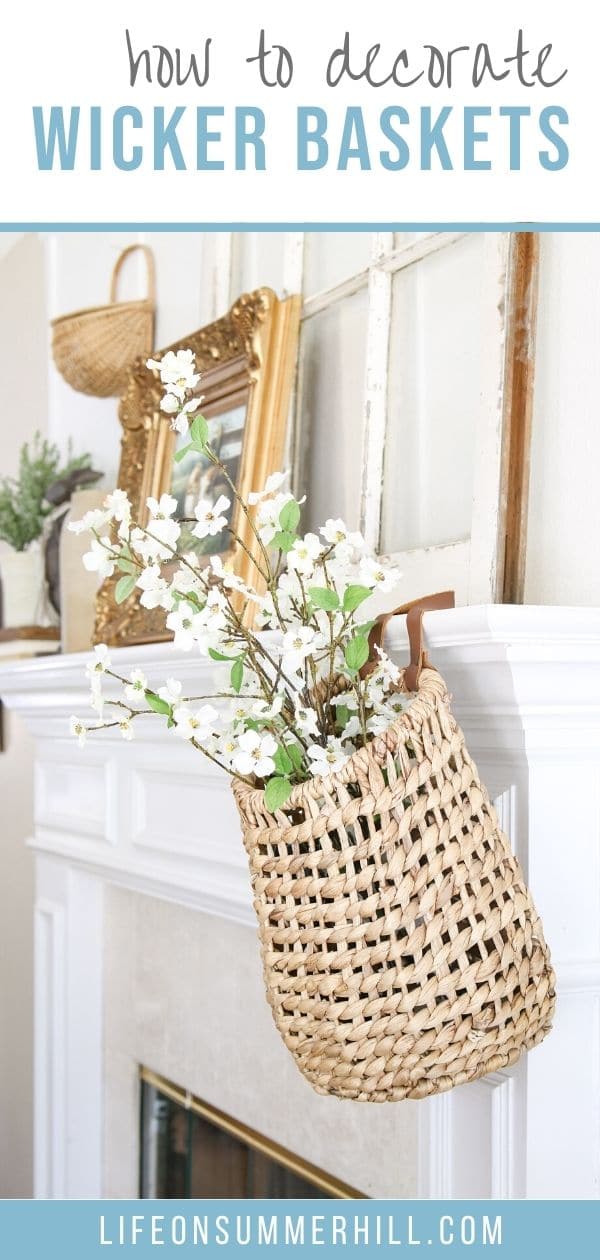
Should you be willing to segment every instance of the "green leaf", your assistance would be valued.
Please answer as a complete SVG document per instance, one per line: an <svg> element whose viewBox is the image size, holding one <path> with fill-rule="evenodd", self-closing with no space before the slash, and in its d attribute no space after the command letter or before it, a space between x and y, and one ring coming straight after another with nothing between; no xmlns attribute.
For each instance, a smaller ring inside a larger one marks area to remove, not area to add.
<svg viewBox="0 0 600 1260"><path fill-rule="evenodd" d="M127 543L123 543L118 559L117 564L119 571L131 574L136 573L138 566L135 562L130 548Z"/></svg>
<svg viewBox="0 0 600 1260"><path fill-rule="evenodd" d="M213 660L221 662L236 660L237 658L230 656L224 654L211 647L209 650L209 655Z"/></svg>
<svg viewBox="0 0 600 1260"><path fill-rule="evenodd" d="M348 706L339 704L335 706L337 723L342 729L346 726L350 716L350 711Z"/></svg>
<svg viewBox="0 0 600 1260"><path fill-rule="evenodd" d="M315 587L313 586L308 588L308 593L314 605L320 609L327 611L335 611L339 606L339 597L335 591L327 587Z"/></svg>
<svg viewBox="0 0 600 1260"><path fill-rule="evenodd" d="M135 587L136 582L135 575L131 575L127 574L119 579L116 585L114 594L116 603L120 604L126 600L132 593Z"/></svg>
<svg viewBox="0 0 600 1260"><path fill-rule="evenodd" d="M289 552L293 547L295 540L295 535L287 531L281 531L276 534L273 539L272 545L279 550L285 553Z"/></svg>
<svg viewBox="0 0 600 1260"><path fill-rule="evenodd" d="M279 746L273 758L277 772L281 775L286 775L290 774L293 768L293 762L287 751L281 746Z"/></svg>
<svg viewBox="0 0 600 1260"><path fill-rule="evenodd" d="M301 769L303 760L303 754L300 745L296 743L286 744L286 750L292 763L293 769L297 770Z"/></svg>
<svg viewBox="0 0 600 1260"><path fill-rule="evenodd" d="M203 415L199 414L193 420L190 427L190 435L193 443L197 443L203 449L208 439L208 424Z"/></svg>
<svg viewBox="0 0 600 1260"><path fill-rule="evenodd" d="M300 505L293 499L287 502L283 507L279 516L279 521L282 531L287 532L295 532L297 528L300 518Z"/></svg>
<svg viewBox="0 0 600 1260"><path fill-rule="evenodd" d="M174 461L177 463L181 462L192 448L192 443L189 443L174 453Z"/></svg>
<svg viewBox="0 0 600 1260"><path fill-rule="evenodd" d="M145 699L151 709L155 712L172 718L172 706L152 691L148 690L145 693Z"/></svg>
<svg viewBox="0 0 600 1260"><path fill-rule="evenodd" d="M230 677L231 688L239 695L243 681L244 667L243 657L238 657L232 667Z"/></svg>
<svg viewBox="0 0 600 1260"><path fill-rule="evenodd" d="M367 638L360 635L357 635L350 640L346 646L344 655L349 670L353 673L358 672L368 659L369 653L369 646Z"/></svg>
<svg viewBox="0 0 600 1260"><path fill-rule="evenodd" d="M264 798L265 804L268 810L273 813L282 806L289 797L292 790L292 785L289 779L284 777L272 777L267 783L265 790Z"/></svg>
<svg viewBox="0 0 600 1260"><path fill-rule="evenodd" d="M117 567L120 572L131 575L137 574L137 567L134 562L121 556L117 559Z"/></svg>
<svg viewBox="0 0 600 1260"><path fill-rule="evenodd" d="M359 585L350 585L345 592L343 602L343 608L345 612L354 612L372 593L369 588Z"/></svg>

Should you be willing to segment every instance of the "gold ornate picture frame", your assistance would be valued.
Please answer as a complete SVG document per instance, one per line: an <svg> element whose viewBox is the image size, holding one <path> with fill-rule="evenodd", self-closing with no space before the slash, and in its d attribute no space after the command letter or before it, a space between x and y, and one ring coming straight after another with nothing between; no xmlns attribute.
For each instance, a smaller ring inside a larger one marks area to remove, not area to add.
<svg viewBox="0 0 600 1260"><path fill-rule="evenodd" d="M169 350L192 349L201 377L202 413L209 419L243 416L236 486L245 500L251 490L261 488L270 474L280 468L296 364L301 298L296 295L280 301L272 290L265 287L241 296L225 316L156 353L159 358ZM158 374L147 368L144 358L132 365L127 388L119 404L119 418L123 429L118 486L127 492L137 519L145 524L148 497L171 491L177 438L160 406L162 389ZM113 594L118 574L104 582L97 595L94 642L122 646L169 639L164 611L139 608L136 594L118 606ZM255 540L243 515L235 513L231 523L248 551L238 546L222 556L235 561L236 572L245 580L251 577Z"/></svg>

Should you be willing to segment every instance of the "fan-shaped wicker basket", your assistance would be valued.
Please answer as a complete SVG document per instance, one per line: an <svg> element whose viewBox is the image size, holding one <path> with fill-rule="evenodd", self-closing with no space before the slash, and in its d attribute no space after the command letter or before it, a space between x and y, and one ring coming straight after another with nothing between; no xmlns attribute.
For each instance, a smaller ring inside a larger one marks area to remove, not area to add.
<svg viewBox="0 0 600 1260"><path fill-rule="evenodd" d="M77 391L99 397L120 396L125 390L130 366L137 357L148 354L152 350L155 308L155 276L153 254L146 245L131 245L122 252L116 263L112 274L109 305L83 310L52 320L52 349L55 363L64 379ZM140 249L145 255L148 278L148 297L142 300L120 302L116 300L119 274L124 261L131 253Z"/></svg>
<svg viewBox="0 0 600 1260"><path fill-rule="evenodd" d="M422 647L403 677L417 690L409 709L379 738L353 755L341 772L297 786L284 809L274 816L266 810L262 791L233 780L252 877L267 994L277 1026L299 1069L317 1092L360 1101L382 1102L430 1096L513 1064L523 1052L539 1043L550 1029L554 1006L554 977L542 929L522 874L452 714L444 680L426 661Z"/></svg>

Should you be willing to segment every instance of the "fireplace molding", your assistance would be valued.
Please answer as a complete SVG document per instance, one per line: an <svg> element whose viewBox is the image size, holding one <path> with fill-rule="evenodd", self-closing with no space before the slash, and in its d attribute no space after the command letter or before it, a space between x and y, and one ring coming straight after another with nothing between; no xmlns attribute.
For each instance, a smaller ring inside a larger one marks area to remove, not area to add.
<svg viewBox="0 0 600 1260"><path fill-rule="evenodd" d="M480 1117L483 1147L469 1167L460 1134L467 1115L461 1090L420 1106L419 1192L425 1197L476 1197L477 1160L488 1159L490 1193L499 1197L596 1197L600 1192L600 1105L594 1065L600 1056L600 609L478 606L427 614L424 626L429 649L454 695L454 709L514 847L526 867L551 948L559 982L558 1014L553 1035L516 1070L465 1088ZM246 862L228 781L156 719L139 719L139 735L129 744L113 731L94 738L81 751L67 733L69 716L86 714L85 654L10 663L0 668L0 696L20 716L35 737L35 829L28 842L36 854L35 954L35 1194L41 1197L102 1197L102 1012L103 890L113 884L250 926L254 924ZM123 673L140 664L152 686L173 675L195 694L215 678L215 666L161 644L119 650L113 655ZM577 1119L555 1131L573 1133L573 1149L556 1151L547 1099ZM400 624L390 636L390 650L403 660L407 644ZM569 784L568 812L563 799L562 775ZM572 1063L568 1082L562 1069L566 1057ZM576 872L584 867L590 876L582 883ZM569 790L579 778L585 790Z"/></svg>

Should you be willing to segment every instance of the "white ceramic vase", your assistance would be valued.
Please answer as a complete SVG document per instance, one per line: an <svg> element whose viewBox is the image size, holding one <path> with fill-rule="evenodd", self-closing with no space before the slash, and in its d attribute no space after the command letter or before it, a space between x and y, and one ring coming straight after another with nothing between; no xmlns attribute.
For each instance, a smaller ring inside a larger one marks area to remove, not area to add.
<svg viewBox="0 0 600 1260"><path fill-rule="evenodd" d="M45 593L43 552L39 542L34 542L25 550L20 552L8 547L0 549L0 577L2 584L2 613L1 624L7 628L40 626L50 624Z"/></svg>

